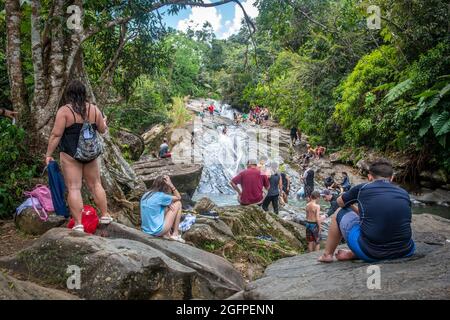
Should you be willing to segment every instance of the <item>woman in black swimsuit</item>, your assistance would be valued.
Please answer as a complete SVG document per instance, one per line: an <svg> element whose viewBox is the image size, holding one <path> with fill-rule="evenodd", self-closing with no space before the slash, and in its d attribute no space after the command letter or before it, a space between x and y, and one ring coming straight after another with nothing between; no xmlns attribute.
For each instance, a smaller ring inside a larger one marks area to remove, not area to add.
<svg viewBox="0 0 450 320"><path fill-rule="evenodd" d="M60 160L66 186L68 190L68 201L71 213L75 221L75 225L74 230L83 232L84 230L81 220L83 207L83 201L81 193L82 181L84 178L98 208L100 209L102 216L100 223L105 224L111 223L112 219L108 213L106 195L101 183L99 163L97 159L87 163L83 163L78 161L73 158L76 152L79 137L83 124L84 119L88 120L92 125L101 135L107 131L106 118L104 119L101 112L96 105L88 103L86 99L86 89L83 83L79 81L72 81L69 85L66 91L66 99L68 104L60 108L57 113L54 126L49 141L45 161L47 165L54 160L52 156L59 144Z"/></svg>

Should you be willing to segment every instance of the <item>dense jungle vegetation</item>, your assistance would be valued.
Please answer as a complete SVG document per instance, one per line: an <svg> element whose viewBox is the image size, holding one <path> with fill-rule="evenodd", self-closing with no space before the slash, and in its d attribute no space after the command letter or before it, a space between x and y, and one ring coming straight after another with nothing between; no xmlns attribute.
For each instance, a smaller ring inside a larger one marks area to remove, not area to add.
<svg viewBox="0 0 450 320"><path fill-rule="evenodd" d="M414 173L429 167L450 174L450 76L449 5L445 0L411 0L403 1L381 0L258 0L259 15L253 23L246 22L239 33L227 39L217 39L208 23L200 30L183 33L165 27L157 13L137 14L130 22L98 32L82 44L84 68L97 98L114 129L126 128L140 135L157 123L171 123L180 113L180 98L187 96L222 100L245 112L255 105L267 106L277 121L287 128L297 126L310 137L312 143L325 145L331 150L374 150L381 153L400 153L409 157ZM36 175L41 161L25 156L28 145L25 124L14 127L0 119L0 217L14 207L30 177ZM103 1L88 2L85 6L85 24L99 23L122 14L133 14L146 5L146 1L137 1L136 7L119 1ZM31 97L35 86L32 56L30 6L21 7L22 64L27 96ZM0 101L1 107L12 108L11 85L8 77L5 2L1 0L0 5ZM381 8L380 29L369 29L367 7L374 4ZM50 15L50 1L42 1L44 18ZM171 6L167 14L177 14L184 6ZM102 10L115 6L115 11Z"/></svg>

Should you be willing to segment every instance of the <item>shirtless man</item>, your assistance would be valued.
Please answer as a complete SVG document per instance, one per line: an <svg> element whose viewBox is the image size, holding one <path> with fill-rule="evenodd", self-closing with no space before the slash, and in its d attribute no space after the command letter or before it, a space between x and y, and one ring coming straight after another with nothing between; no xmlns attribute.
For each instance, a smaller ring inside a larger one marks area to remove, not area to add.
<svg viewBox="0 0 450 320"><path fill-rule="evenodd" d="M318 202L320 198L320 194L318 191L314 191L311 195L308 203L306 207L306 240L308 243L308 252L319 251L320 249L320 236L321 228L320 205L316 202Z"/></svg>

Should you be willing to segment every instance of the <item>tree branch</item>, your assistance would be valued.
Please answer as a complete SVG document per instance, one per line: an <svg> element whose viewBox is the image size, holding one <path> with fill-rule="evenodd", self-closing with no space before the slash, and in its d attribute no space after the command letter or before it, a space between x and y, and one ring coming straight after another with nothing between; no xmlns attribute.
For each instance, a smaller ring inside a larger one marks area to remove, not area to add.
<svg viewBox="0 0 450 320"><path fill-rule="evenodd" d="M139 13L142 13L146 14L159 9L165 6L172 5L194 6L207 8L212 7L223 5L229 3L235 3L239 5L243 11L247 22L253 26L253 32L256 28L246 12L239 0L223 0L216 2L211 3L195 2L191 0L168 0L163 2L155 3L148 8ZM111 28L120 25L125 24L137 17L134 15L124 17L113 20L106 23L101 27L92 28L87 30L84 34L82 38L82 43L86 40L105 29Z"/></svg>
<svg viewBox="0 0 450 320"><path fill-rule="evenodd" d="M126 34L128 29L126 24L125 24L121 26L121 32L119 40L119 44L113 58L105 69L100 77L100 82L109 82L108 80L110 79L114 69L117 64L118 60L123 49L126 44L130 39L131 38L126 38Z"/></svg>

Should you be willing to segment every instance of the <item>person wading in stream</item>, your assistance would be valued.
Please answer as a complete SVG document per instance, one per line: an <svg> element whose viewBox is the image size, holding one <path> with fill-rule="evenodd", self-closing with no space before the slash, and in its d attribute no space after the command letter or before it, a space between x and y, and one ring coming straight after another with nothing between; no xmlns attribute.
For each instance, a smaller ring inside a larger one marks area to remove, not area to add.
<svg viewBox="0 0 450 320"><path fill-rule="evenodd" d="M270 185L267 195L263 202L262 207L264 211L267 211L271 202L275 213L278 215L279 211L279 198L282 191L283 187L281 176L278 171L278 163L271 163L271 174L269 179Z"/></svg>
<svg viewBox="0 0 450 320"><path fill-rule="evenodd" d="M304 188L305 196L308 200L308 201L311 199L309 199L311 195L314 190L314 179L315 173L313 169L307 165L306 165L302 168L304 169L304 173L301 179L304 184Z"/></svg>
<svg viewBox="0 0 450 320"><path fill-rule="evenodd" d="M87 161L75 160L79 158L79 144L81 140L80 134L85 136L94 134L85 128L89 123L92 129L102 134L107 130L106 120L97 106L87 102L86 91L84 84L79 81L72 81L67 88L65 95L68 103L59 109L57 113L54 126L49 141L45 161L47 165L54 160L52 156L59 143L60 160L66 186L68 190L68 202L72 216L75 222L74 230L84 232L84 228L81 221L83 208L83 201L81 191L83 178L94 198L95 203L102 213L101 224L108 224L113 221L108 212L106 194L101 182L99 163L97 159L100 153L93 160Z"/></svg>
<svg viewBox="0 0 450 320"><path fill-rule="evenodd" d="M392 184L394 171L391 164L386 160L380 159L370 165L368 178L370 182L356 186L338 198L337 202L342 209L337 214L333 215L324 254L319 258L319 262L333 262L335 251L343 236L351 250L338 250L336 257L340 261L360 259L371 263L381 261L413 256L415 250L415 245L412 239L411 218L412 220L411 204L409 194L401 188Z"/></svg>
<svg viewBox="0 0 450 320"><path fill-rule="evenodd" d="M261 173L260 169L258 169L256 160L250 159L248 162L248 168L235 177L230 181L230 184L234 190L238 193L238 200L241 205L261 204L264 198L263 191L264 187L267 191L269 189L270 185L267 175ZM239 185L241 186L242 190L237 186Z"/></svg>
<svg viewBox="0 0 450 320"><path fill-rule="evenodd" d="M282 199L284 204L287 204L288 203L291 185L290 177L287 175L286 171L286 167L285 165L281 165L280 168L283 190L282 191Z"/></svg>

